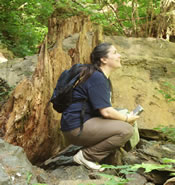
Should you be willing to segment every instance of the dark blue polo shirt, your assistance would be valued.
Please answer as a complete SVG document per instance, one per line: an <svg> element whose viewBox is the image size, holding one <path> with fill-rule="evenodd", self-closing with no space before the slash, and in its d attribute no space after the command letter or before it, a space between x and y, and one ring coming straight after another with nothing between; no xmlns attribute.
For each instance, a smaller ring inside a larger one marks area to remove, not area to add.
<svg viewBox="0 0 175 185"><path fill-rule="evenodd" d="M100 117L100 114L98 109L112 106L111 103L110 99L111 89L109 80L106 77L103 73L99 71L95 71L85 82L78 86L73 90L73 97L74 99L78 98L86 98L88 99L86 103L85 104L85 109L84 122L93 117ZM61 122L61 130L63 131L67 131L80 127L81 123L80 114L81 114L82 106L83 102L77 102L72 104L62 113Z"/></svg>

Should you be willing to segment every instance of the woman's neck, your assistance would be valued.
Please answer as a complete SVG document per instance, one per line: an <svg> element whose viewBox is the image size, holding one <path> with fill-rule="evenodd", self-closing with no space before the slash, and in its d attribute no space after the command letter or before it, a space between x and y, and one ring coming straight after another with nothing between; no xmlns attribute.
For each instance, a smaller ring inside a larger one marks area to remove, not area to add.
<svg viewBox="0 0 175 185"><path fill-rule="evenodd" d="M106 77L109 78L111 71L110 69L104 66L101 66L100 68Z"/></svg>

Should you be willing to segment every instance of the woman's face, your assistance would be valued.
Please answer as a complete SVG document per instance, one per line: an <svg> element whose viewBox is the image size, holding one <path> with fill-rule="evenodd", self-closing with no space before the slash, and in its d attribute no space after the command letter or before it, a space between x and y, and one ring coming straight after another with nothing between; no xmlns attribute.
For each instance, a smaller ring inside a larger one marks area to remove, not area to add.
<svg viewBox="0 0 175 185"><path fill-rule="evenodd" d="M120 59L121 55L119 54L114 46L112 46L108 49L108 53L106 59L105 57L106 65L107 65L111 68L115 69L116 68L120 68L122 66L120 62Z"/></svg>

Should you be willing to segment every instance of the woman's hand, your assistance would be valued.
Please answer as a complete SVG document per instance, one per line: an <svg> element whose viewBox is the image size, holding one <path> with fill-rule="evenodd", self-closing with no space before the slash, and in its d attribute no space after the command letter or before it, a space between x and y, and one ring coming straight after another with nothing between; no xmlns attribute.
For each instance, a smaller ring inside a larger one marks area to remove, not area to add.
<svg viewBox="0 0 175 185"><path fill-rule="evenodd" d="M135 122L135 120L139 118L139 116L134 115L133 112L132 112L126 116L123 114L122 114L118 111L112 107L107 107L105 108L99 109L100 112L103 117L107 119L112 119L119 120L127 122L131 124Z"/></svg>
<svg viewBox="0 0 175 185"><path fill-rule="evenodd" d="M134 115L132 111L129 115L128 113L128 117L126 121L127 122L132 124L140 117L138 115Z"/></svg>

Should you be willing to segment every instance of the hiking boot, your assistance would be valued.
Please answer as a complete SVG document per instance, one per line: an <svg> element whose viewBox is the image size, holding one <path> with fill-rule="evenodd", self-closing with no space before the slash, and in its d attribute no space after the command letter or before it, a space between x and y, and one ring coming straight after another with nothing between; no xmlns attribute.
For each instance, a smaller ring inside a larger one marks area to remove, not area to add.
<svg viewBox="0 0 175 185"><path fill-rule="evenodd" d="M87 160L85 159L81 150L79 152L73 156L73 158L74 162L79 163L77 164L83 165L89 169L101 171L101 172L105 170L105 169L101 167L101 165L95 163Z"/></svg>

